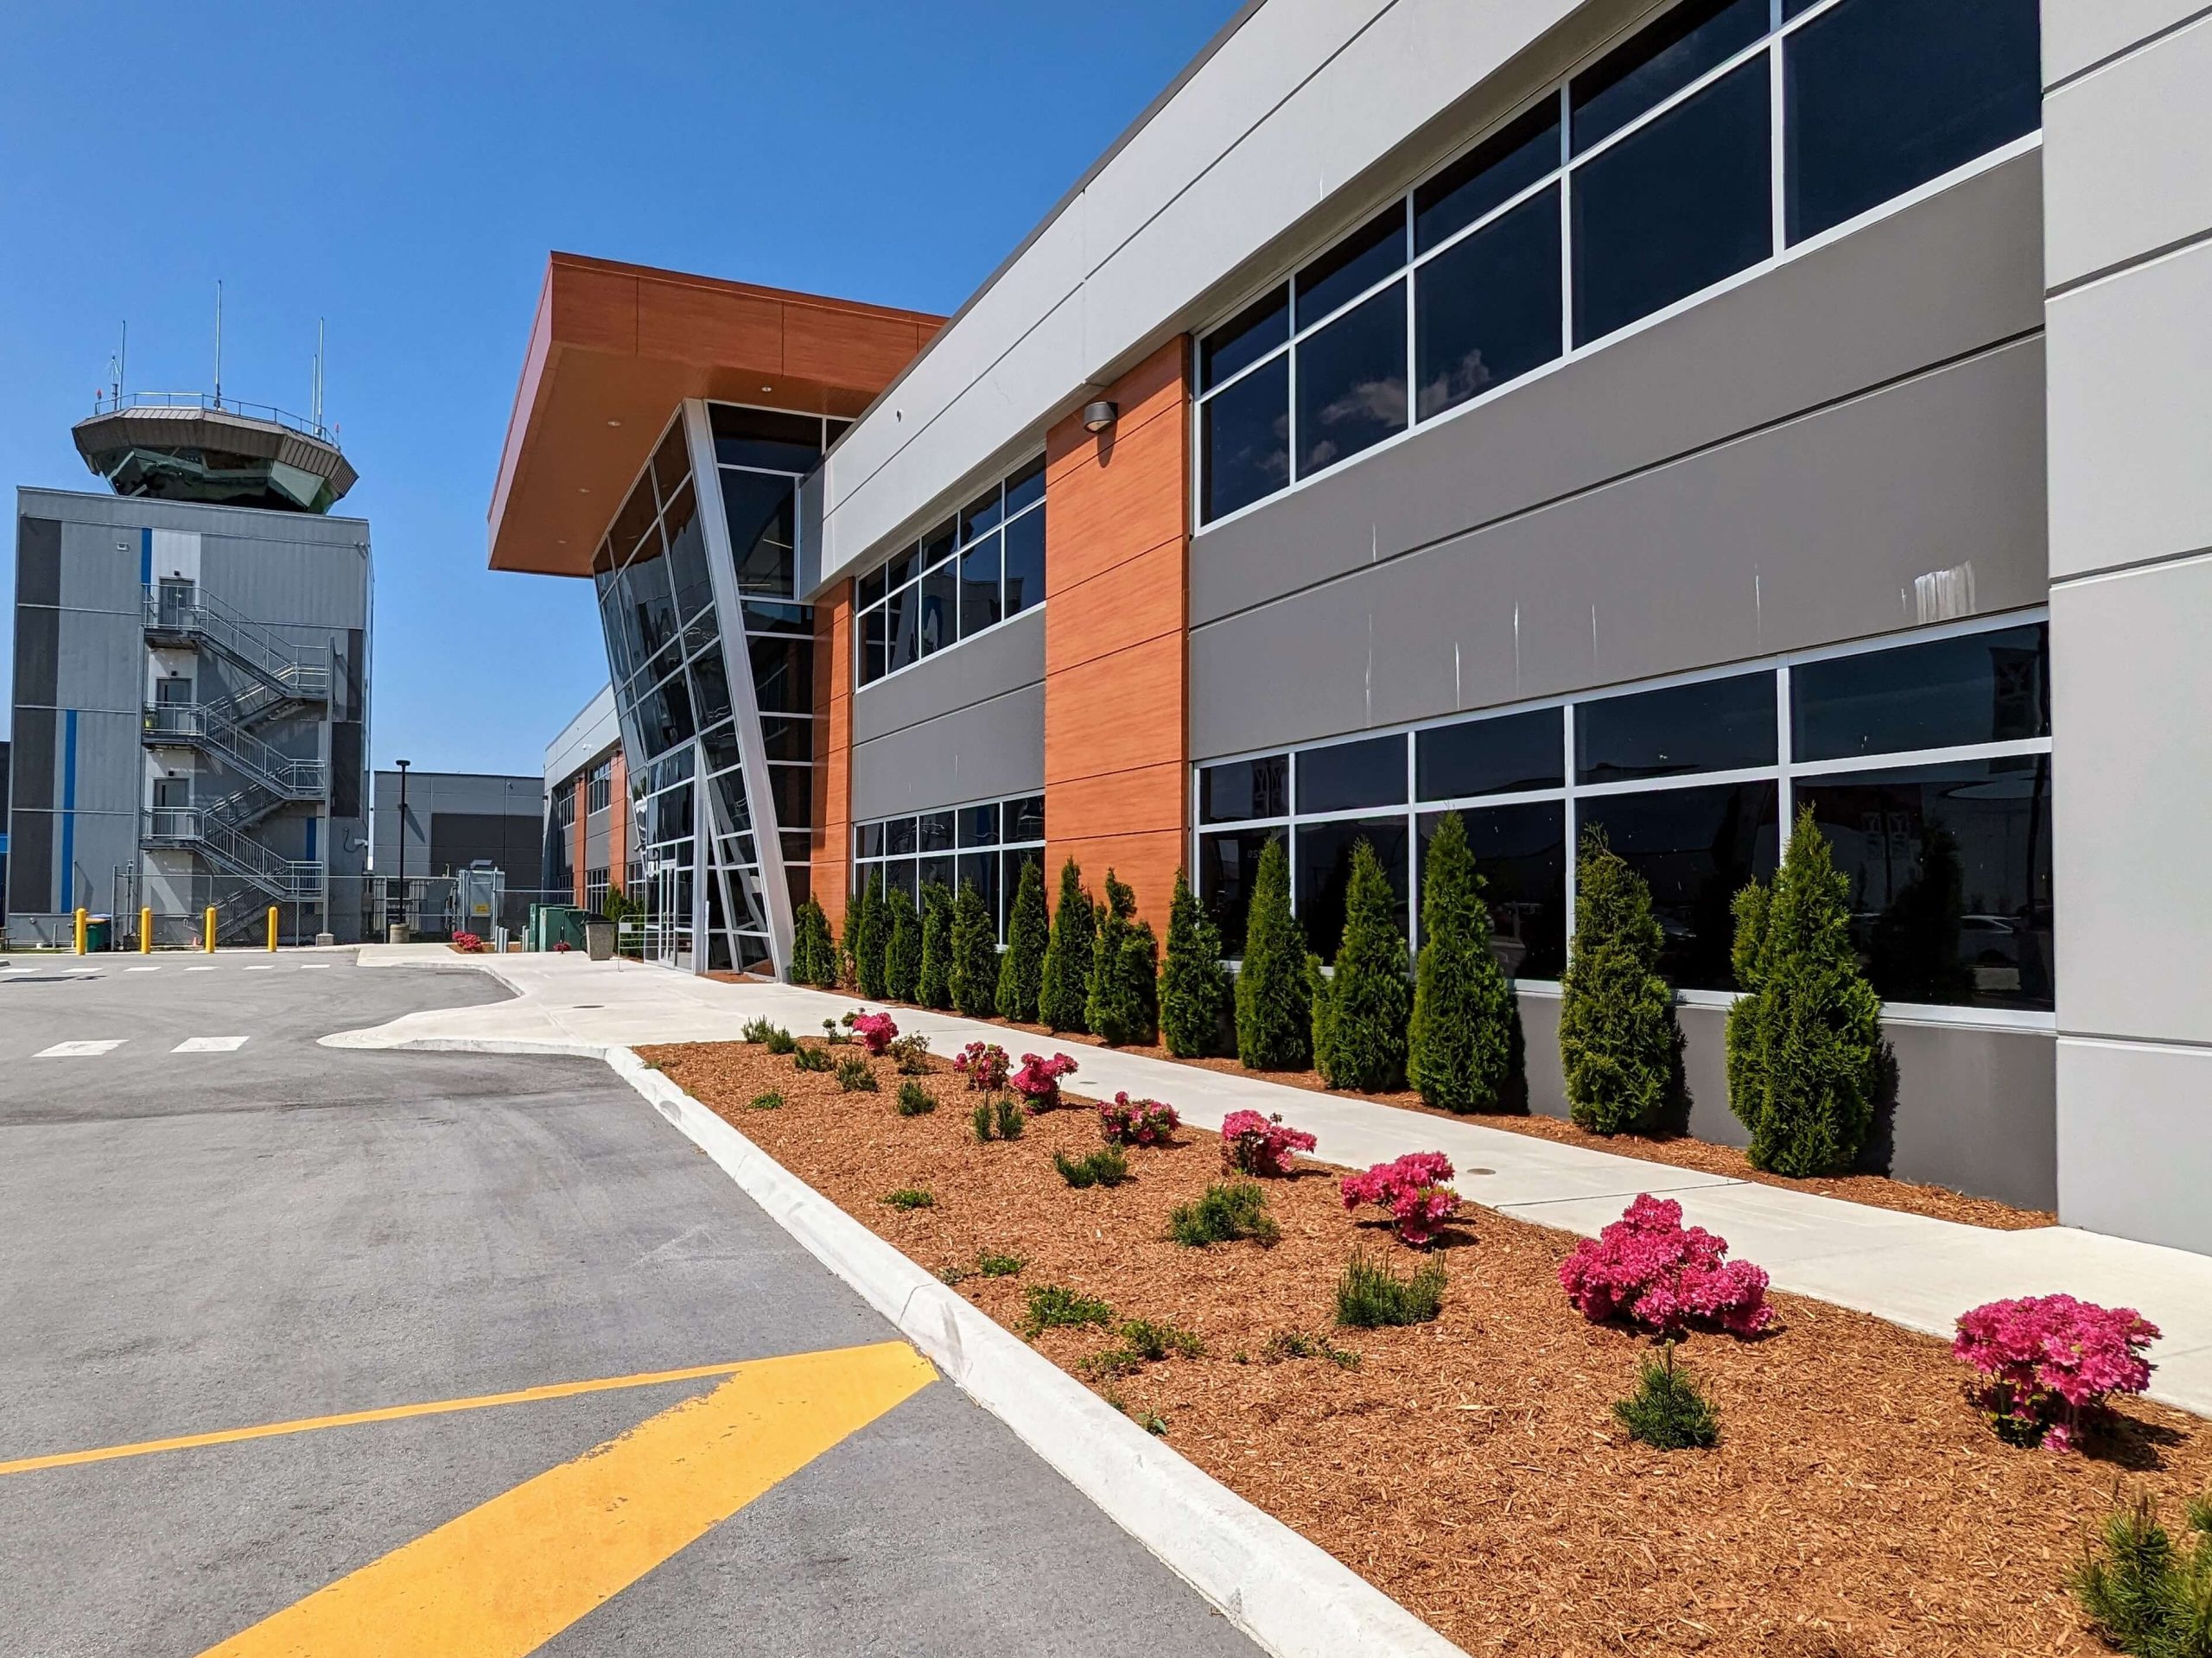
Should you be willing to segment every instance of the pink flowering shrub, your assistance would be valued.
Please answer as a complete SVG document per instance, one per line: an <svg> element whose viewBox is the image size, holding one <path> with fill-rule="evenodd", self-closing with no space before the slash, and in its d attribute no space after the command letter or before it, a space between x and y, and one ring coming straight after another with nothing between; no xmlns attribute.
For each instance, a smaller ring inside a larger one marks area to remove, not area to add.
<svg viewBox="0 0 2212 1658"><path fill-rule="evenodd" d="M1313 1134L1285 1126L1279 1113L1268 1117L1244 1109L1227 1115L1222 1127L1221 1155L1224 1172L1269 1177L1288 1176L1295 1152L1314 1150L1317 1141Z"/></svg>
<svg viewBox="0 0 2212 1658"><path fill-rule="evenodd" d="M486 949L482 937L469 931L458 931L453 935L452 943L454 949L463 953L481 953Z"/></svg>
<svg viewBox="0 0 2212 1658"><path fill-rule="evenodd" d="M1459 1198L1446 1184L1454 1176L1449 1158L1440 1153L1414 1153L1374 1166L1363 1174L1345 1177L1341 1183L1342 1198L1347 1211L1368 1202L1389 1210L1400 1240L1412 1247L1424 1247L1433 1240L1437 1229L1457 1212Z"/></svg>
<svg viewBox="0 0 2212 1658"><path fill-rule="evenodd" d="M1559 1267L1559 1278L1571 1304L1594 1323L1620 1317L1665 1333L1676 1334L1691 1326L1714 1327L1738 1335L1751 1335L1773 1322L1765 1298L1769 1274L1746 1261L1723 1261L1727 1242L1700 1227L1683 1228L1680 1203L1656 1198L1640 1193L1618 1221L1607 1225L1597 1239L1585 1239Z"/></svg>
<svg viewBox="0 0 2212 1658"><path fill-rule="evenodd" d="M1968 1396L2005 1443L2063 1452L2078 1448L2084 1430L2102 1426L2109 1419L2108 1397L2113 1394L2139 1394L2146 1388L2152 1367L2142 1353L2160 1331L2132 1308L2108 1308L2064 1294L2001 1299L1974 1309L1958 1318L1953 1355L1978 1371L1982 1380L1969 1385Z"/></svg>
<svg viewBox="0 0 2212 1658"><path fill-rule="evenodd" d="M899 1028L888 1013L861 1013L850 1019L850 1029L870 1057L880 1057L887 1051L892 1043L899 1036Z"/></svg>
<svg viewBox="0 0 2212 1658"><path fill-rule="evenodd" d="M1110 1144L1152 1147L1166 1143L1171 1132L1180 1124L1179 1115L1172 1105L1149 1099L1131 1099L1126 1092L1117 1092L1113 1101L1099 1104L1103 1139Z"/></svg>
<svg viewBox="0 0 2212 1658"><path fill-rule="evenodd" d="M1056 1053L1049 1058L1025 1052L1020 1068L1007 1079L1007 1086L1023 1098L1032 1115L1057 1108L1062 1103L1059 1087L1060 1078L1074 1073L1078 1068L1076 1059L1064 1053Z"/></svg>
<svg viewBox="0 0 2212 1658"><path fill-rule="evenodd" d="M556 940L552 948L554 953L570 953L574 948L567 940Z"/></svg>
<svg viewBox="0 0 2212 1658"><path fill-rule="evenodd" d="M953 1070L963 1076L969 1090L997 1091L1007 1085L1010 1061L1007 1053L1001 1045L978 1041L969 1043L953 1060Z"/></svg>

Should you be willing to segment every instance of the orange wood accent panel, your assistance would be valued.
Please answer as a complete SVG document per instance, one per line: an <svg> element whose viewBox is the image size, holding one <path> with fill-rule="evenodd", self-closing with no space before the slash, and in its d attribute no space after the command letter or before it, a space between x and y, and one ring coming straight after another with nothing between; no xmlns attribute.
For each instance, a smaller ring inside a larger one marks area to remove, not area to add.
<svg viewBox="0 0 2212 1658"><path fill-rule="evenodd" d="M608 855L610 887L624 891L626 897L635 899L638 895L628 893L627 853L629 831L632 820L626 753L619 743L611 757L611 798Z"/></svg>
<svg viewBox="0 0 2212 1658"><path fill-rule="evenodd" d="M851 842L849 796L853 629L849 587L841 587L835 595L814 606L816 630L814 708L826 717L817 724L810 863L810 889L836 929L842 928L849 879L847 854Z"/></svg>
<svg viewBox="0 0 2212 1658"><path fill-rule="evenodd" d="M580 908L585 904L588 811L588 797L587 781L590 767L587 767L569 785L573 806L572 902Z"/></svg>
<svg viewBox="0 0 2212 1658"><path fill-rule="evenodd" d="M1189 465L1187 346L1179 337L1104 391L1120 410L1115 427L1092 435L1073 415L1048 434L1045 759L1048 873L1074 855L1094 893L1102 893L1108 867L1135 890L1139 912L1164 938L1174 874L1185 848L1188 746L1187 597Z"/></svg>

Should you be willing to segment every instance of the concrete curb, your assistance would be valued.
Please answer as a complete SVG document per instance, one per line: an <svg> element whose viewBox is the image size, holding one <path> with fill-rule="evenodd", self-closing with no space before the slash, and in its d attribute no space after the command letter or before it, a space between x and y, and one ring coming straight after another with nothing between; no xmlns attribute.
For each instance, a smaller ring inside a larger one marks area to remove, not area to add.
<svg viewBox="0 0 2212 1658"><path fill-rule="evenodd" d="M1319 1547L1237 1496L1126 1417L788 1171L729 1124L622 1045L549 1040L429 1038L404 1042L409 1051L545 1054L601 1058L703 1152L758 1205L1077 1490L1274 1658L1468 1658L1465 1653Z"/></svg>

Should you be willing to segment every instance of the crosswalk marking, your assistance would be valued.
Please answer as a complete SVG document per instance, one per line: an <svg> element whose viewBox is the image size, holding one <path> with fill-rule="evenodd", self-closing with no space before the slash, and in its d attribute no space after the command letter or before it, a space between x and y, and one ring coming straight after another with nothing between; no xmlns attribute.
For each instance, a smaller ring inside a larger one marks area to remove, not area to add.
<svg viewBox="0 0 2212 1658"><path fill-rule="evenodd" d="M122 1039L67 1041L56 1043L39 1051L34 1058L64 1058L92 1057L105 1054L121 1045Z"/></svg>
<svg viewBox="0 0 2212 1658"><path fill-rule="evenodd" d="M188 1039L169 1051L173 1053L228 1052L237 1051L249 1039L244 1036L226 1036L222 1037L197 1037Z"/></svg>

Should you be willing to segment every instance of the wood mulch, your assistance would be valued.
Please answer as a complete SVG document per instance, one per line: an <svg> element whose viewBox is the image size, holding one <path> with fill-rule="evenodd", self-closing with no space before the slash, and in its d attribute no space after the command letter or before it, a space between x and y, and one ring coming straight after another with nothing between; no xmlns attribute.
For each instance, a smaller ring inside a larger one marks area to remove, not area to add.
<svg viewBox="0 0 2212 1658"><path fill-rule="evenodd" d="M1333 1284L1357 1248L1413 1260L1382 1229L1343 1211L1333 1172L1317 1168L1266 1185L1281 1242L1188 1249L1163 1240L1166 1213L1220 1176L1217 1136L1185 1128L1170 1147L1128 1151L1133 1178L1116 1189L1067 1189L1051 1157L1098 1146L1096 1115L1078 1108L1034 1118L1020 1140L977 1145L969 1119L975 1096L945 1071L925 1079L940 1109L901 1119L892 1062L871 1061L881 1091L850 1093L756 1046L709 1043L645 1048L644 1055L802 1178L1017 1331L1032 1286L1058 1285L1201 1336L1206 1351L1102 1378L1082 1367L1113 1343L1107 1330L1046 1331L1039 1349L1141 1420L1161 1418L1169 1445L1248 1499L1313 1540L1474 1655L1694 1654L1754 1658L1904 1658L2098 1653L2063 1587L2085 1534L2124 1485L2147 1484L2174 1515L2183 1495L2212 1486L2212 1426L2139 1399L2124 1405L2120 1432L2095 1455L2063 1458L2001 1445L1967 1406L1947 1344L1819 1302L1777 1295L1780 1330L1753 1342L1698 1335L1681 1351L1719 1409L1724 1438L1713 1451L1662 1453L1630 1442L1611 1416L1649 1343L1629 1330L1590 1324L1567 1307L1554 1274L1573 1238L1471 1206L1441 1245L1452 1277L1443 1317L1431 1324L1376 1332L1333 1327ZM1326 1338L1359 1361L1268 1357L1270 1338L1289 1331ZM1015 1276L974 1275L984 1250L1022 1259ZM930 1191L934 1207L902 1212L881 1198L907 1186ZM772 1089L781 1109L747 1109Z"/></svg>
<svg viewBox="0 0 2212 1658"><path fill-rule="evenodd" d="M2056 1215L1931 1185L1904 1181L1873 1173L1796 1179L1754 1169L1743 1149L1681 1135L1598 1135L1562 1119L1541 1115L1497 1112L1456 1118L1485 1127L1732 1178L1813 1193L1871 1206L1994 1229L2031 1229L2056 1224ZM1132 1046L1116 1050L1233 1075L1258 1077L1268 1082L1438 1115L1455 1115L1426 1104L1416 1092L1358 1093L1329 1088L1315 1070L1252 1072L1231 1058L1178 1059L1159 1046ZM1058 1045L1103 1046L1095 1037L992 1020L1010 1035L1006 1045L1019 1052L1014 1035Z"/></svg>

